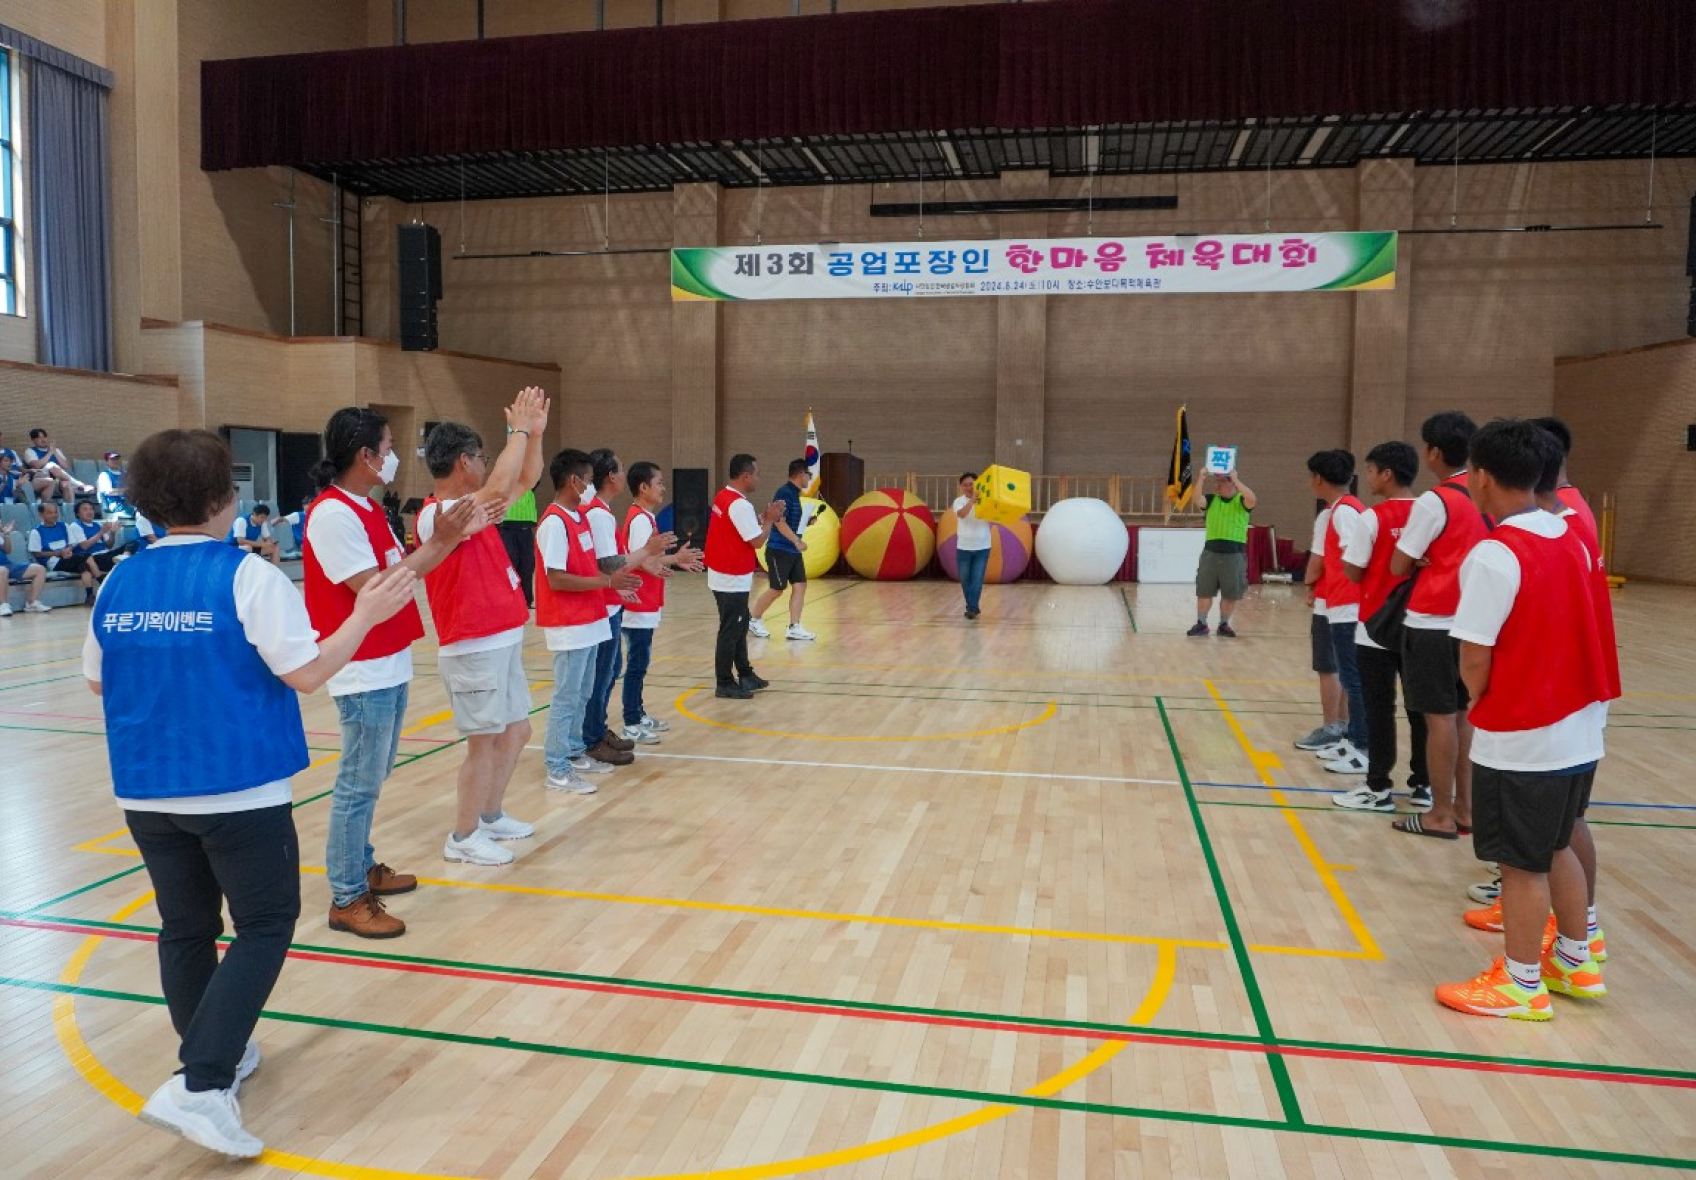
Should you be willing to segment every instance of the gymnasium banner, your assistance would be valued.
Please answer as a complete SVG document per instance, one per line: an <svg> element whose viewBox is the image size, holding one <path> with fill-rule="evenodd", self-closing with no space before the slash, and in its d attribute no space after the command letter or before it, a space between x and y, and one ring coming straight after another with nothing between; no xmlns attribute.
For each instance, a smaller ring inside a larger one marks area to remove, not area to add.
<svg viewBox="0 0 1696 1180"><path fill-rule="evenodd" d="M673 300L731 301L1091 294L1133 294L1390 290L1394 287L1397 244L1396 232L1338 232L1334 233L951 241L896 243L682 248L671 251Z"/></svg>

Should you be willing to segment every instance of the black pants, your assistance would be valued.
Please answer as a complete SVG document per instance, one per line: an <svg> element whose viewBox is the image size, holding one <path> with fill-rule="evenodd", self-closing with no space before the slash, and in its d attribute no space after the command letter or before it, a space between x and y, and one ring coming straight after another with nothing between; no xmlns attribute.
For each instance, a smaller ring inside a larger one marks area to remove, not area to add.
<svg viewBox="0 0 1696 1180"><path fill-rule="evenodd" d="M715 673L717 685L726 686L736 683L737 676L753 675L747 647L747 629L750 617L747 591L724 592L714 590L713 595L718 608L719 620L715 651Z"/></svg>
<svg viewBox="0 0 1696 1180"><path fill-rule="evenodd" d="M535 539L536 524L529 522L501 522L497 527L508 555L518 576L528 605L534 608Z"/></svg>
<svg viewBox="0 0 1696 1180"><path fill-rule="evenodd" d="M162 926L158 947L162 988L174 1027L181 1039L180 1058L188 1090L228 1089L265 1003L281 971L300 911L299 854L290 805L255 810L205 815L126 811L126 819L156 891ZM220 964L215 941L223 933L222 906L227 897L236 935Z"/></svg>
<svg viewBox="0 0 1696 1180"><path fill-rule="evenodd" d="M1402 664L1400 653L1358 644L1356 650L1358 669L1367 717L1369 763L1366 782L1369 789L1380 793L1391 789L1393 772L1398 758L1396 720L1397 686ZM1423 714L1409 709L1407 713L1411 734L1409 787L1430 784L1426 763L1426 726Z"/></svg>

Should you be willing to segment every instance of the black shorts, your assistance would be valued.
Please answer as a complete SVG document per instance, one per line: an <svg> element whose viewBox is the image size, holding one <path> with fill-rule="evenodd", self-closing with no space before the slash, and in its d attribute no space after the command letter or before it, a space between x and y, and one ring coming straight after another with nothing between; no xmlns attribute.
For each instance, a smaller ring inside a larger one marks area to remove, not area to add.
<svg viewBox="0 0 1696 1180"><path fill-rule="evenodd" d="M1336 674L1337 667L1334 642L1328 619L1315 613L1311 618L1312 671L1321 674Z"/></svg>
<svg viewBox="0 0 1696 1180"><path fill-rule="evenodd" d="M115 563L115 555L109 552L101 552L90 554L75 554L62 558L57 568L57 572L68 574L80 574L87 568L92 567L102 574L110 572Z"/></svg>
<svg viewBox="0 0 1696 1180"><path fill-rule="evenodd" d="M1447 715L1462 712L1469 706L1470 698L1459 672L1459 641L1452 638L1446 630L1430 630L1407 627L1403 634L1402 673L1406 708L1424 714Z"/></svg>
<svg viewBox="0 0 1696 1180"><path fill-rule="evenodd" d="M1575 822L1586 807L1595 772L1594 766L1576 773L1549 773L1499 770L1473 763L1472 793L1474 854L1480 859L1535 873L1548 873L1554 853L1568 847Z"/></svg>
<svg viewBox="0 0 1696 1180"><path fill-rule="evenodd" d="M768 583L773 591L781 591L791 584L805 584L807 580L803 554L767 548Z"/></svg>

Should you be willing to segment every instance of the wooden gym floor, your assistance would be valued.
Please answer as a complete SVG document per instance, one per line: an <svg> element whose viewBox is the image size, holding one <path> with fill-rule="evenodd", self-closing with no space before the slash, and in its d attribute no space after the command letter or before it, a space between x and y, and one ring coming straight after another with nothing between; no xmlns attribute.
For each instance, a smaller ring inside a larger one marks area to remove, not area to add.
<svg viewBox="0 0 1696 1180"><path fill-rule="evenodd" d="M411 926L403 940L376 944L327 931L322 849L337 747L334 707L321 694L305 703L315 762L295 783L306 878L296 949L259 1028L266 1063L242 1093L247 1123L271 1147L262 1164L236 1167L141 1125L131 1114L175 1065L173 1038L158 997L149 885L109 793L98 701L85 691L76 660L88 614L78 608L0 622L0 964L0 1172L7 1176L720 1177L1624 1177L1696 1166L1696 884L1680 870L1696 847L1696 594L1634 585L1617 595L1628 696L1616 706L1595 806L1611 996L1591 1006L1559 998L1553 1023L1505 1025L1440 1010L1432 986L1480 970L1501 944L1461 924L1465 885L1482 877L1469 847L1391 834L1386 818L1330 808L1331 777L1289 743L1316 723L1305 610L1289 587L1259 587L1239 615L1242 640L1190 640L1188 587L990 587L983 621L967 624L952 584L816 583L805 615L817 644L753 641L756 666L775 686L750 703L710 696L711 602L699 582L681 585L659 634L648 705L674 729L589 799L545 792L539 752L525 757L508 808L539 827L507 870L448 864L439 857L459 760L429 645L420 645L404 756L378 811L378 856L426 882L392 906ZM539 714L551 693L549 660L537 636L526 647ZM237 724L212 702L184 701L213 724Z"/></svg>

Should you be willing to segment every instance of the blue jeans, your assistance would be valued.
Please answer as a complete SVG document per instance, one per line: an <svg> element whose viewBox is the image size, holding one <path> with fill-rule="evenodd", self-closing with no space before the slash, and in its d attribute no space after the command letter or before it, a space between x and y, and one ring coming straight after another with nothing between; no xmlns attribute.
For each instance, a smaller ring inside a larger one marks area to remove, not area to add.
<svg viewBox="0 0 1696 1180"><path fill-rule="evenodd" d="M342 751L332 796L326 852L327 873L334 905L347 906L367 892L367 871L376 863L370 837L380 788L394 767L410 688L405 683L389 688L334 697L340 720Z"/></svg>
<svg viewBox="0 0 1696 1180"><path fill-rule="evenodd" d="M624 725L637 726L645 714L643 695L646 675L649 668L655 631L650 628L630 628L622 631L628 642L628 653L622 693Z"/></svg>
<svg viewBox="0 0 1696 1180"><path fill-rule="evenodd" d="M586 748L593 748L605 738L608 728L608 715L613 686L619 675L622 660L621 627L623 610L610 617L611 638L594 649L594 671L593 684L583 722L582 735Z"/></svg>
<svg viewBox="0 0 1696 1180"><path fill-rule="evenodd" d="M958 550L956 556L961 587L968 610L978 610L990 553L989 549L976 550Z"/></svg>
<svg viewBox="0 0 1696 1180"><path fill-rule="evenodd" d="M586 749L582 736L584 716L593 682L598 647L552 652L555 684L550 707L544 747L544 759L548 773L555 778L563 778L570 772L572 760L583 755Z"/></svg>
<svg viewBox="0 0 1696 1180"><path fill-rule="evenodd" d="M1357 658L1355 637L1357 624L1352 622L1330 624L1338 676L1347 698L1349 714L1347 740L1363 753L1369 751L1369 729L1367 721L1367 712Z"/></svg>

